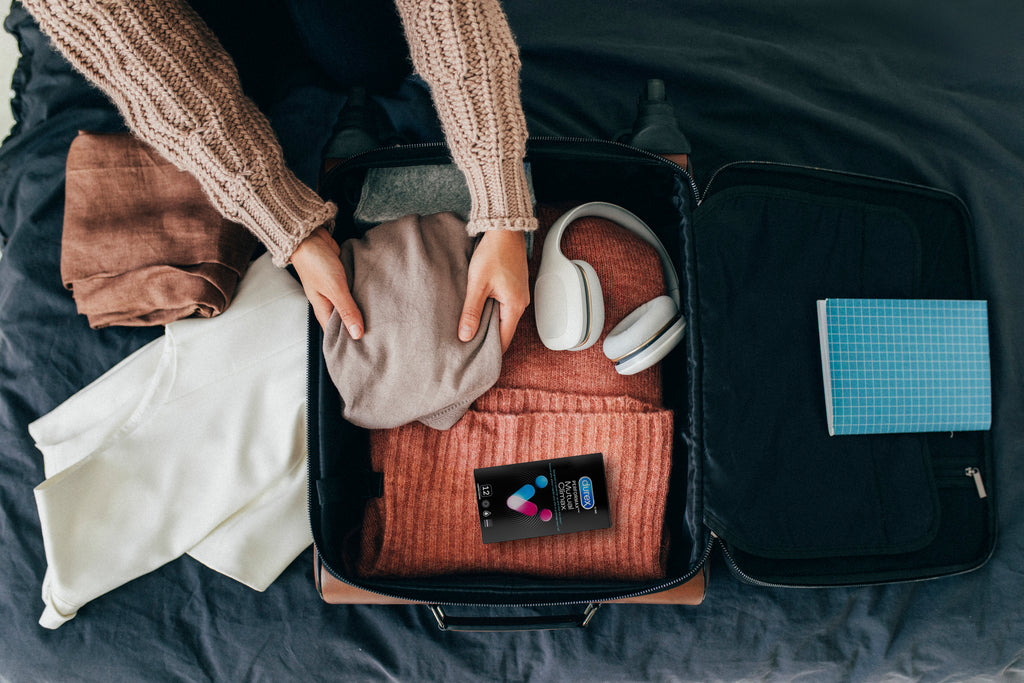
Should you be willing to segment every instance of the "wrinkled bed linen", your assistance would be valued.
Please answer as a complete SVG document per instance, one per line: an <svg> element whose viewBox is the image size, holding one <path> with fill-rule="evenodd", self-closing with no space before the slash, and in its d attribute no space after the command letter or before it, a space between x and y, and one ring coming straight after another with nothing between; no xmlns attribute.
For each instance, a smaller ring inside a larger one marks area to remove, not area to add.
<svg viewBox="0 0 1024 683"><path fill-rule="evenodd" d="M1020 190L1024 169L1024 42L1024 6L1010 2L894 2L773 4L754 0L726 0L701 6L656 0L598 13L590 3L505 3L523 58L522 87L530 134L611 138L631 126L637 95L645 78L663 77L680 123L690 141L701 187L721 164L742 158L797 163L930 184L963 197L975 220L979 289L990 303L993 358L995 483L1000 535L994 555L983 568L965 575L911 584L806 590L751 586L732 576L719 551L712 553L708 595L700 607L631 605L603 606L585 631L506 634L441 632L423 606L323 605L313 591L310 557L299 557L266 592L257 594L185 557L111 592L56 633L38 627L39 585L46 565L31 488L44 478L41 458L24 428L159 333L145 328L90 330L58 278L64 155L78 128L117 130L120 124L110 106L46 48L45 42L17 4L9 21L27 56L16 75L14 108L22 124L0 150L0 405L0 675L13 680L239 680L324 679L477 680L481 678L551 680L588 674L600 680L759 681L918 681L1009 680L1024 678L1024 574L1024 455L1021 339L1024 333ZM315 183L319 152L343 100L294 49L299 42L287 20L275 17L270 0L195 0L240 66L243 83L270 115L290 163L307 183ZM438 139L437 127L420 87L411 82L399 92L378 98L408 140ZM462 615L552 614L556 608L449 608Z"/></svg>

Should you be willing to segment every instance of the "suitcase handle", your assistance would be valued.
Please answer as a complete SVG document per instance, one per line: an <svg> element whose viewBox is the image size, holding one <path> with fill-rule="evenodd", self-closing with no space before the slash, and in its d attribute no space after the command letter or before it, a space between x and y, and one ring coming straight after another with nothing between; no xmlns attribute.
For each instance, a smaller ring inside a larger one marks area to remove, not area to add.
<svg viewBox="0 0 1024 683"><path fill-rule="evenodd" d="M586 628L601 605L596 603L588 603L581 613L562 614L545 616L507 617L452 616L447 614L440 605L430 604L428 607L438 623L439 629L443 631L483 631L500 632Z"/></svg>

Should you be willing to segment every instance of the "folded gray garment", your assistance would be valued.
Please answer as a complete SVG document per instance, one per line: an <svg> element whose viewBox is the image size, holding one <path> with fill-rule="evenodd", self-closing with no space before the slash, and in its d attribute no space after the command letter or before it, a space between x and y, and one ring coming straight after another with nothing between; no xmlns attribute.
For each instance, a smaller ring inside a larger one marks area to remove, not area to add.
<svg viewBox="0 0 1024 683"><path fill-rule="evenodd" d="M365 332L360 341L351 340L336 311L325 328L323 351L329 373L341 396L344 416L352 423L369 428L392 428L417 420L436 429L449 429L465 412L469 404L495 383L502 367L498 311L493 301L488 299L477 334L469 343L458 340L457 331L466 292L469 261L475 244L462 220L449 212L427 216L409 215L374 227L360 239L346 240L341 246L341 257L355 300L364 316Z"/></svg>
<svg viewBox="0 0 1024 683"><path fill-rule="evenodd" d="M363 184L359 202L354 212L354 220L361 223L374 225L410 214L428 215L443 212L451 212L462 219L468 220L472 202L463 173L453 164L430 165L369 169Z"/></svg>
<svg viewBox="0 0 1024 683"><path fill-rule="evenodd" d="M461 170L453 164L375 168L368 170L363 184L359 201L353 215L354 221L359 224L374 225L410 214L428 215L443 212L450 212L467 221L472 207L467 183ZM536 205L530 168L528 163L526 167L527 180L532 203ZM532 233L526 233L528 251L532 245Z"/></svg>

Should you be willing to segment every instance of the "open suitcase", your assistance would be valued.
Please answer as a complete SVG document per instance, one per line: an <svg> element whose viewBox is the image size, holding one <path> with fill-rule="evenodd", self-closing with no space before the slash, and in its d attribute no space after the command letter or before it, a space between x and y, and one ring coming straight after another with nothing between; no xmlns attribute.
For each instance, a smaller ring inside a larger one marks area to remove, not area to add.
<svg viewBox="0 0 1024 683"><path fill-rule="evenodd" d="M982 566L995 544L991 450L988 432L932 433L830 437L826 425L815 301L828 298L976 299L970 217L962 201L947 192L884 179L772 163L738 162L718 169L702 191L684 168L658 155L619 143L582 139L532 139L527 153L538 203L608 201L636 213L657 232L674 257L681 282L687 337L662 364L664 403L676 412L673 456L665 522L672 536L665 579L654 581L572 581L499 574L436 576L418 579L365 579L349 571L367 497L381 494L379 475L370 470L367 432L342 420L340 401L323 363L321 329L309 316L309 503L318 591L331 603L424 603L431 607L441 628L498 629L586 626L600 604L616 601L697 604L704 598L709 558L717 546L740 579L764 586L838 586L927 579L957 574ZM352 213L368 168L449 163L444 145L412 145L362 153L331 170L323 179L321 193L339 204L338 241L353 233ZM443 608L560 605L571 613L547 617L454 617ZM468 504L473 500L471 471L467 474Z"/></svg>

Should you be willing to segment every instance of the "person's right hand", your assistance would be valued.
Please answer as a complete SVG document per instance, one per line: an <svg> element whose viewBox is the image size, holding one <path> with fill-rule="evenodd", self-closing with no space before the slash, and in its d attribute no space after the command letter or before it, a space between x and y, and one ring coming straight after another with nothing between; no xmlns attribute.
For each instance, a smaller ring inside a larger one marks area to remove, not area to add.
<svg viewBox="0 0 1024 683"><path fill-rule="evenodd" d="M294 250L290 260L300 278L303 289L313 308L315 316L322 328L326 326L333 311L337 310L345 327L353 339L360 339L364 330L364 322L360 311L351 295L344 268L339 258L340 248L325 228L319 227Z"/></svg>

